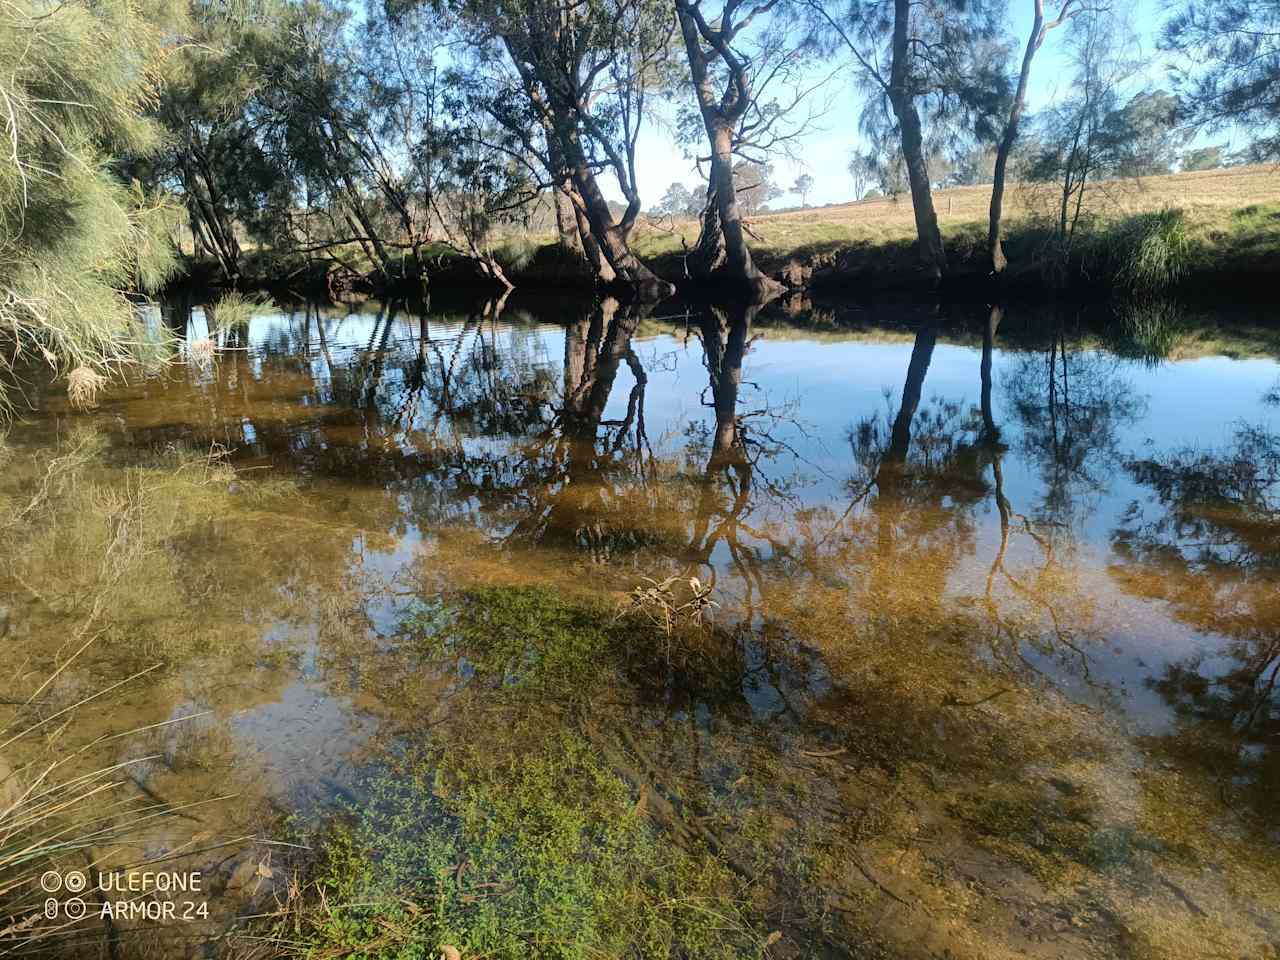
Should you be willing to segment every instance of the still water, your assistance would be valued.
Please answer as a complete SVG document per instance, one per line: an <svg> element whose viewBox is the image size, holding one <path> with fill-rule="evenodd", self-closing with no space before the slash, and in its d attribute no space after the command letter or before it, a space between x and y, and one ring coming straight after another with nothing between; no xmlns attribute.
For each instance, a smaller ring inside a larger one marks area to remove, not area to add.
<svg viewBox="0 0 1280 960"><path fill-rule="evenodd" d="M675 576L711 590L708 618L724 648L698 660L655 649L616 674L601 664L591 722L647 741L655 790L690 809L768 767L777 781L763 796L780 829L838 834L890 793L904 805L844 838L823 878L824 921L774 920L800 955L853 955L871 930L890 955L925 956L945 945L956 956L1274 956L1280 937L1280 762L1280 358L1274 333L1221 318L1190 320L1161 358L1116 340L1080 313L897 305L735 312L514 299L447 309L389 304L261 310L244 329L210 336L200 307L165 309L186 344L181 362L106 392L92 411L75 412L52 390L10 438L20 456L89 423L118 469L167 448L202 451L235 469L216 511L183 537L169 606L118 615L113 638L166 662L160 678L133 702L131 723L205 715L163 744L168 760L148 788L169 800L235 784L237 823L258 834L273 816L321 817L334 802L360 802L359 772L396 739L423 735L457 706L479 669L466 653L425 659L407 649L405 623L445 590L476 586L537 585L626 607L633 589ZM982 812L1025 782L1092 800L1092 837L1128 837L1119 866L1073 855L1045 823L1002 833ZM15 630L33 649L64 627L30 598L13 600ZM197 624L180 621L171 604L201 611ZM237 888L236 849L219 866ZM102 676L125 669L100 652ZM500 706L484 724L507 724Z"/></svg>

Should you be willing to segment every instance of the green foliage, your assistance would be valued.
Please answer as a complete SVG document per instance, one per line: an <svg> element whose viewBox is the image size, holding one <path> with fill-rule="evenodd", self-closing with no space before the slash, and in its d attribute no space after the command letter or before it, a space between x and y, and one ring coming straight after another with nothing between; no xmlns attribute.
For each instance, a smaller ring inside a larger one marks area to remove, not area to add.
<svg viewBox="0 0 1280 960"><path fill-rule="evenodd" d="M478 749L418 750L366 784L370 798L322 836L317 895L323 896L324 908L304 909L279 935L303 956L434 960L448 944L466 957L521 958L532 956L576 960L603 956L724 958L758 955L760 941L741 918L728 871L700 850L685 851L659 838L627 783L607 768L584 740L567 732L552 736L529 730L540 747L493 757Z"/></svg>
<svg viewBox="0 0 1280 960"><path fill-rule="evenodd" d="M802 204L807 206L807 196L812 191L814 184L814 178L808 174L800 174L792 185L791 192L801 196Z"/></svg>
<svg viewBox="0 0 1280 960"><path fill-rule="evenodd" d="M230 330L236 327L247 325L254 314L263 309L269 309L271 305L269 301L232 291L223 295L216 301L205 308L209 334Z"/></svg>
<svg viewBox="0 0 1280 960"><path fill-rule="evenodd" d="M1205 171L1220 168L1226 164L1222 146L1210 146L1189 150L1184 154L1181 163L1181 168L1183 172Z"/></svg>
<svg viewBox="0 0 1280 960"><path fill-rule="evenodd" d="M1252 3L1225 3L1214 0L1183 0L1174 16L1165 23L1161 38L1163 48L1176 54L1170 69L1180 98L1183 119L1214 130L1241 127L1258 135L1251 151L1258 157L1274 158L1280 150L1280 9L1274 2Z"/></svg>
<svg viewBox="0 0 1280 960"><path fill-rule="evenodd" d="M569 602L547 587L515 587L495 586L469 590L449 606L447 616L433 608L424 608L407 618L403 628L420 638L436 655L463 654L478 675L515 686L561 683L582 679L598 668L603 655L629 631L628 626L615 621L606 610Z"/></svg>
<svg viewBox="0 0 1280 960"><path fill-rule="evenodd" d="M1190 264L1192 248L1188 235L1185 217L1181 210L1166 210L1160 212L1136 215L1125 220L1108 232L1106 240L1118 262L1117 277L1126 288L1143 293L1154 292L1174 285L1187 274Z"/></svg>
<svg viewBox="0 0 1280 960"><path fill-rule="evenodd" d="M1057 184L1061 192L1053 204L1060 207L1060 231L1069 232L1081 212L1090 210L1084 198L1099 180L1168 174L1178 148L1186 139L1176 128L1176 100L1166 91L1143 91L1121 104L1118 92L1135 67L1122 43L1109 35L1107 23L1091 24L1092 33L1080 44L1077 91L1040 117L1036 140L1026 159L1025 179Z"/></svg>
<svg viewBox="0 0 1280 960"><path fill-rule="evenodd" d="M695 191L691 191L683 182L673 181L669 186L663 196L651 211L653 215L677 218L692 218L698 216L702 209L704 201Z"/></svg>
<svg viewBox="0 0 1280 960"><path fill-rule="evenodd" d="M773 182L774 171L772 164L755 162L748 160L740 160L734 163L732 171L736 195L743 212L749 215L762 212L770 201L782 195L783 190Z"/></svg>
<svg viewBox="0 0 1280 960"><path fill-rule="evenodd" d="M535 240L527 234L522 233L505 240L495 251L495 256L505 267L516 271L523 270L530 265L538 251L539 247Z"/></svg>
<svg viewBox="0 0 1280 960"><path fill-rule="evenodd" d="M2 106L9 144L0 163L0 335L9 358L24 348L38 347L52 364L65 371L78 367L102 367L128 362L154 338L144 328L133 305L121 291L154 289L171 275L172 261L165 237L172 222L170 209L112 175L108 158L127 152L146 154L158 146L158 130L143 114L156 95L160 63L182 22L179 5L166 1L46 4L30 0L0 5L0 81L6 92Z"/></svg>
<svg viewBox="0 0 1280 960"><path fill-rule="evenodd" d="M881 191L870 186L877 180L877 159L874 154L854 151L851 155L847 166L847 170L853 183L854 200L872 199L872 192L877 196L882 195Z"/></svg>
<svg viewBox="0 0 1280 960"><path fill-rule="evenodd" d="M1166 174L1170 170L1181 135L1176 133L1177 115L1177 101L1169 92L1161 90L1139 92L1121 108L1108 115L1105 122L1104 134L1114 146L1115 156L1114 172L1121 177L1134 177Z"/></svg>

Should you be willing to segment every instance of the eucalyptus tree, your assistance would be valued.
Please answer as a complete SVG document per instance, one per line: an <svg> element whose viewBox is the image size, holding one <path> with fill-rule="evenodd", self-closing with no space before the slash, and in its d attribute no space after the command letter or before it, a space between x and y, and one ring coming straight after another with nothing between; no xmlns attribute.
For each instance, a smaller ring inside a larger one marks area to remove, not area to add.
<svg viewBox="0 0 1280 960"><path fill-rule="evenodd" d="M723 0L718 12L704 11L701 0L674 0L687 59L690 78L710 151L709 182L699 257L695 257L695 267L701 275L719 275L731 283L742 285L758 296L778 287L755 266L746 238L735 180L734 156L748 139L769 121L760 101L763 85L785 73L799 52L776 42L780 30L776 24L761 25L751 32L752 23L775 12L780 0L765 0L749 5L746 0ZM747 38L754 38L749 48Z"/></svg>
<svg viewBox="0 0 1280 960"><path fill-rule="evenodd" d="M1009 157L1017 141L1034 58L1051 31L1084 14L1094 13L1102 4L1088 0L1061 0L1052 19L1046 19L1044 0L1031 0L1032 22L1023 56L1016 86L996 148L989 214L988 245L994 275L1000 276L1008 266L1001 239L1003 212L1003 201Z"/></svg>
<svg viewBox="0 0 1280 960"><path fill-rule="evenodd" d="M1226 166L1223 146L1219 145L1193 149L1186 151L1181 158L1180 167L1183 172L1204 171L1216 169Z"/></svg>
<svg viewBox="0 0 1280 960"><path fill-rule="evenodd" d="M672 286L656 277L631 250L630 238L642 208L637 176L637 144L651 96L669 83L674 23L662 1L654 0L455 0L457 11L462 14L489 91L487 109L553 185L568 187L583 239L597 274L658 296L669 292ZM606 174L616 182L627 204L619 217L612 211L599 181Z"/></svg>
<svg viewBox="0 0 1280 960"><path fill-rule="evenodd" d="M703 204L694 193L683 182L673 181L669 186L660 200L653 208L651 213L659 217L682 218L698 216L702 209Z"/></svg>
<svg viewBox="0 0 1280 960"><path fill-rule="evenodd" d="M190 4L189 29L184 41L166 60L163 86L153 104L152 115L166 130L164 150L144 156L129 151L125 167L134 176L177 197L186 210L196 252L213 258L224 278L235 282L242 275L242 239L245 232L262 242L270 242L274 228L294 203L287 173L288 161L266 144L255 105L266 80L266 65L291 55L287 36L283 33L289 8L272 0L256 0L226 4L199 0Z"/></svg>
<svg viewBox="0 0 1280 960"><path fill-rule="evenodd" d="M863 129L882 142L891 135L900 147L911 192L922 265L928 276L938 281L947 273L947 260L934 206L928 160L930 127L935 140L962 130L981 141L994 140L994 118L1007 100L1009 86L1004 67L1008 52L1002 33L1002 4L993 0L974 0L961 4L937 0L847 0L837 8L823 0L803 0L814 24L814 41L821 49L847 51L873 96L863 113Z"/></svg>
<svg viewBox="0 0 1280 960"><path fill-rule="evenodd" d="M0 366L9 367L20 352L30 351L60 372L72 372L82 387L100 384L104 369L135 360L147 341L136 310L123 291L152 289L166 279L173 265L166 237L172 223L163 205L117 177L110 158L118 152L150 153L160 145L160 130L144 114L156 96L163 62L185 29L182 7L164 0L105 0L91 4L13 0L0 5L0 106L5 142L0 154Z"/></svg>
<svg viewBox="0 0 1280 960"><path fill-rule="evenodd" d="M876 158L870 153L861 151L853 151L846 167L853 184L854 198L857 202L862 200L873 183L877 182Z"/></svg>
<svg viewBox="0 0 1280 960"><path fill-rule="evenodd" d="M1235 127L1250 131L1255 137L1251 153L1261 160L1280 158L1280 4L1273 0L1221 2L1217 0L1184 0L1162 30L1161 45L1176 55L1172 70L1184 120L1202 128L1215 131Z"/></svg>
<svg viewBox="0 0 1280 960"><path fill-rule="evenodd" d="M1120 173L1134 131L1126 124L1121 92L1140 67L1134 55L1133 36L1125 20L1112 10L1077 20L1069 39L1070 92L1039 117L1037 150L1028 160L1027 179L1055 185L1054 218L1061 259L1069 257L1078 225L1086 210L1085 197L1093 183L1106 176Z"/></svg>
<svg viewBox="0 0 1280 960"><path fill-rule="evenodd" d="M586 215L586 205L564 158L544 93L533 80L518 73L493 38L476 42L470 61L450 69L448 82L453 94L453 113L465 127L484 136L471 136L467 146L476 146L506 155L540 191L549 193L554 204L558 241L563 249L581 253L593 276L602 284L611 284L618 278Z"/></svg>
<svg viewBox="0 0 1280 960"><path fill-rule="evenodd" d="M365 52L357 47L347 11L333 4L316 1L293 9L286 30L292 48L289 56L273 60L257 100L264 128L292 167L305 199L304 231L307 249L331 251L350 244L358 245L375 271L385 278L404 278L405 261L397 252L406 248L415 254L423 241L411 194L417 185L412 168L397 163L385 132L405 123L402 111L415 123L410 94L400 87L400 99L388 94L369 70L360 68Z"/></svg>
<svg viewBox="0 0 1280 960"><path fill-rule="evenodd" d="M791 188L791 192L797 194L801 197L802 207L808 207L807 199L814 186L814 178L808 174L801 174L796 179Z"/></svg>

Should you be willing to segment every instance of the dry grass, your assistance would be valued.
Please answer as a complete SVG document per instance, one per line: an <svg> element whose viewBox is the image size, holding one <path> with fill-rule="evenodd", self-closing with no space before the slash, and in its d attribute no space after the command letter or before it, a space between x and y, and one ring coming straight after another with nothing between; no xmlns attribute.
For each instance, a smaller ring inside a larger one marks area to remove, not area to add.
<svg viewBox="0 0 1280 960"><path fill-rule="evenodd" d="M96 405L97 395L105 386L108 378L86 366L78 366L69 373L67 390L69 401L74 409L88 409Z"/></svg>
<svg viewBox="0 0 1280 960"><path fill-rule="evenodd" d="M1193 226L1211 233L1230 224L1232 212L1248 207L1280 203L1280 166L1255 165L1119 181L1103 181L1091 187L1088 212L1106 219L1166 209L1182 209ZM752 248L778 257L808 248L830 248L913 240L915 229L909 194L895 200L881 199L765 214L752 218L750 226L756 237ZM952 234L978 227L985 234L991 188L988 184L935 191L934 200L942 230ZM647 224L638 230L637 249L646 257L680 252L682 238L692 247L699 229L695 221L683 221L673 224ZM1054 185L1011 184L1006 202L1006 218L1010 225L1052 211Z"/></svg>
<svg viewBox="0 0 1280 960"><path fill-rule="evenodd" d="M1120 181L1104 181L1094 186L1095 213L1129 214L1175 207L1190 211L1200 208L1211 210L1234 209L1250 204L1280 202L1280 166L1254 165ZM915 229L909 195L896 201L884 199L772 214L756 221L764 229L797 220L805 222L817 221L854 227L911 230ZM935 203L940 221L944 224L987 219L991 192L989 184L936 191ZM1041 211L1043 189L1039 185L1012 184L1005 213L1013 218Z"/></svg>

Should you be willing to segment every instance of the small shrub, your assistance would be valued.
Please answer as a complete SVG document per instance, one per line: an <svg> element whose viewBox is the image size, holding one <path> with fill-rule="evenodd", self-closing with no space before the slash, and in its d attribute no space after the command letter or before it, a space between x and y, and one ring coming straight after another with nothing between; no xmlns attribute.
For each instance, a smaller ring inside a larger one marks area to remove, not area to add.
<svg viewBox="0 0 1280 960"><path fill-rule="evenodd" d="M504 269L516 271L525 269L533 260L539 249L539 244L533 237L522 233L506 239L495 251L495 257Z"/></svg>

